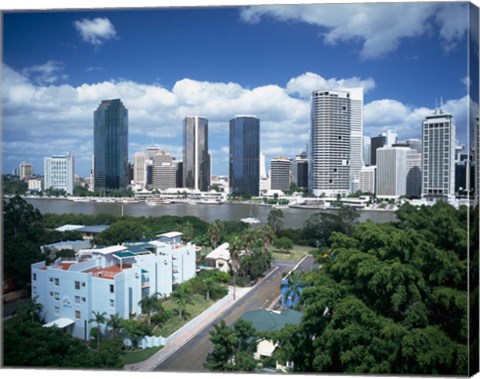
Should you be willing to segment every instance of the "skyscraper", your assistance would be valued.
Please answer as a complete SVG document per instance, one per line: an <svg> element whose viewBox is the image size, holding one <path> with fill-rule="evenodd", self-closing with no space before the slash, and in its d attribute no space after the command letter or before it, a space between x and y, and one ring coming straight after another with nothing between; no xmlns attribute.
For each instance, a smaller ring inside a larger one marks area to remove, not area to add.
<svg viewBox="0 0 480 379"><path fill-rule="evenodd" d="M128 183L128 111L119 99L103 100L94 113L94 178L96 191L105 191L121 189L125 189Z"/></svg>
<svg viewBox="0 0 480 379"><path fill-rule="evenodd" d="M302 153L296 156L291 162L291 183L295 185L296 187L301 188L308 188L308 156L306 152L302 152Z"/></svg>
<svg viewBox="0 0 480 379"><path fill-rule="evenodd" d="M351 108L350 93L346 91L331 91L319 90L312 93L309 168L309 190L315 196L324 196L347 195L350 191L350 168L351 146ZM360 156L363 142L360 141Z"/></svg>
<svg viewBox="0 0 480 379"><path fill-rule="evenodd" d="M230 192L235 195L248 195L259 196L260 174L260 136L260 121L256 116L240 115L230 120L229 137L229 168Z"/></svg>
<svg viewBox="0 0 480 379"><path fill-rule="evenodd" d="M183 187L203 191L207 191L210 184L210 165L208 149L208 121L206 118L197 116L189 116L184 119L183 130L184 149L183 152Z"/></svg>
<svg viewBox="0 0 480 379"><path fill-rule="evenodd" d="M54 189L63 190L68 194L73 194L74 184L74 161L73 156L69 154L63 155L54 155L44 158L44 189Z"/></svg>
<svg viewBox="0 0 480 379"><path fill-rule="evenodd" d="M363 88L353 88L348 90L350 97L350 105L351 109L350 114L350 192L356 192L359 188L359 170L365 165L363 157L363 146L364 124Z"/></svg>
<svg viewBox="0 0 480 379"><path fill-rule="evenodd" d="M290 189L291 177L291 161L286 158L279 157L271 159L270 170L271 190L280 190L284 191Z"/></svg>
<svg viewBox="0 0 480 379"><path fill-rule="evenodd" d="M136 152L134 155L134 184L142 187L146 184L145 181L146 176L145 173L145 153L143 152Z"/></svg>
<svg viewBox="0 0 480 379"><path fill-rule="evenodd" d="M422 159L422 196L431 199L443 198L448 199L454 197L454 182L455 164L454 160L455 150L455 123L452 115L444 113L441 109L435 111L433 115L426 117L422 124L422 140L423 144Z"/></svg>
<svg viewBox="0 0 480 379"><path fill-rule="evenodd" d="M406 147L385 147L377 149L376 194L377 198L390 199L395 199L407 194L407 156L410 149Z"/></svg>
<svg viewBox="0 0 480 379"><path fill-rule="evenodd" d="M19 166L19 174L20 180L29 180L33 175L33 166L31 163L25 162L21 162Z"/></svg>
<svg viewBox="0 0 480 379"><path fill-rule="evenodd" d="M170 188L176 188L176 167L174 163L173 159L170 154L164 151L161 151L155 155L153 161L153 176L152 181L153 187L160 190L164 190Z"/></svg>

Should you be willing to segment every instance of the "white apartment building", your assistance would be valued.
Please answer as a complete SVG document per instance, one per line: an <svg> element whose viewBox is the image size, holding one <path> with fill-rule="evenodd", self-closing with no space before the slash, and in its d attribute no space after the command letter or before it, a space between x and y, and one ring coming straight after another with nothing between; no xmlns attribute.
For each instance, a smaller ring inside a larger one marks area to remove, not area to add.
<svg viewBox="0 0 480 379"><path fill-rule="evenodd" d="M43 187L42 180L36 179L32 179L28 180L28 190L31 191L41 191Z"/></svg>
<svg viewBox="0 0 480 379"><path fill-rule="evenodd" d="M455 195L454 181L455 177L455 123L452 115L444 113L442 110L438 110L432 115L426 117L422 124L422 197L429 199L436 199L440 198L449 199L453 199Z"/></svg>
<svg viewBox="0 0 480 379"><path fill-rule="evenodd" d="M360 169L363 165L363 159L362 155L363 147L363 132L363 116L357 113L364 108L358 104L363 102L357 96L352 104L352 94L347 91L318 90L312 93L309 162L308 168L309 172L309 190L315 196L334 196L338 195L345 196L351 192L352 178ZM352 137L355 148L359 149L354 153L355 165L351 170L352 148Z"/></svg>
<svg viewBox="0 0 480 379"><path fill-rule="evenodd" d="M375 186L376 182L376 166L366 166L361 168L359 172L359 190L364 193L368 193L375 194L376 190Z"/></svg>
<svg viewBox="0 0 480 379"><path fill-rule="evenodd" d="M44 189L57 189L64 190L68 194L73 194L74 184L74 157L70 154L66 154L64 155L54 155L44 158Z"/></svg>
<svg viewBox="0 0 480 379"><path fill-rule="evenodd" d="M376 150L377 156L376 193L377 198L388 199L397 199L402 196L406 195L407 171L407 154L410 149L405 147L384 147Z"/></svg>
<svg viewBox="0 0 480 379"><path fill-rule="evenodd" d="M32 297L43 306L42 317L48 325L56 324L64 328L77 338L90 339L90 330L95 324L88 321L94 317L93 312L105 312L108 318L116 314L125 319L141 313L139 302L143 297L157 293L167 296L172 292L172 286L194 277L196 268L195 255L195 246L191 244L183 245L174 240L168 239L164 241L157 240L146 243L133 243L102 248L82 249L77 253L75 258L60 258L48 266L45 262L34 263L31 268L32 278Z"/></svg>

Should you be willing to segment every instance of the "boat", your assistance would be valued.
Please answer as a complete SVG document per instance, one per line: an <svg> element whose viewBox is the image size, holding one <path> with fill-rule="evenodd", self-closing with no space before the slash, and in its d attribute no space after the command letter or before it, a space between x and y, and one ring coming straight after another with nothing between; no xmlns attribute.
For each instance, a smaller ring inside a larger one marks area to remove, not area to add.
<svg viewBox="0 0 480 379"><path fill-rule="evenodd" d="M256 218L252 217L247 217L249 218L245 218L241 219L241 222L247 223L249 224L253 224L260 223L260 220Z"/></svg>

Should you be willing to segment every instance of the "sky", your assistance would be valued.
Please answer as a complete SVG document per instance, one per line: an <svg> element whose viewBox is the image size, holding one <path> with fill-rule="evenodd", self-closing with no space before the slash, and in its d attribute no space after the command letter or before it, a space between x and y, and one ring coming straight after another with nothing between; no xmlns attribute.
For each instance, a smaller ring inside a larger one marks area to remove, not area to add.
<svg viewBox="0 0 480 379"><path fill-rule="evenodd" d="M75 157L75 174L89 176L93 151L93 113L102 100L120 98L129 112L129 155L132 162L134 153L153 144L182 160L182 124L184 117L195 114L209 119L209 149L212 155L212 175L228 175L229 120L239 114L253 114L260 118L260 148L267 160L279 156L291 158L305 150L309 135L310 119L310 95L313 90L364 87L365 136L375 136L386 130L396 130L400 139L421 138L421 121L440 105L456 119L458 143L466 143L466 128L468 108L468 4L441 2L408 2L404 3L376 3L219 6L73 10L4 11L2 41L2 173L11 173L23 161L32 162L36 174L43 174L43 157L70 152Z"/></svg>

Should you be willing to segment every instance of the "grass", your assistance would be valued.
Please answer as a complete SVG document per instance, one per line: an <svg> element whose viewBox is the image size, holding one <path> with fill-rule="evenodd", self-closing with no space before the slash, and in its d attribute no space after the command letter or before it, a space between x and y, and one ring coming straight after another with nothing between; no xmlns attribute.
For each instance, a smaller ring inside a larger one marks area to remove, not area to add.
<svg viewBox="0 0 480 379"><path fill-rule="evenodd" d="M187 312L189 315L187 320L180 320L177 314L173 314L171 318L163 325L155 330L155 335L167 337L176 331L191 320L200 314L216 302L217 301L210 299L208 302L203 295L195 294L192 297L192 304L187 305ZM174 301L170 300L164 302L164 309L173 312L176 308Z"/></svg>
<svg viewBox="0 0 480 379"><path fill-rule="evenodd" d="M289 252L284 252L273 249L272 253L274 261L285 262L285 261L289 261L298 262L308 254L313 248L309 246L306 246L294 245L294 248Z"/></svg>
<svg viewBox="0 0 480 379"><path fill-rule="evenodd" d="M125 351L125 352L123 356L123 363L124 365L131 364L144 361L145 360L149 358L162 349L162 346L158 347L153 347L140 350L132 351Z"/></svg>

